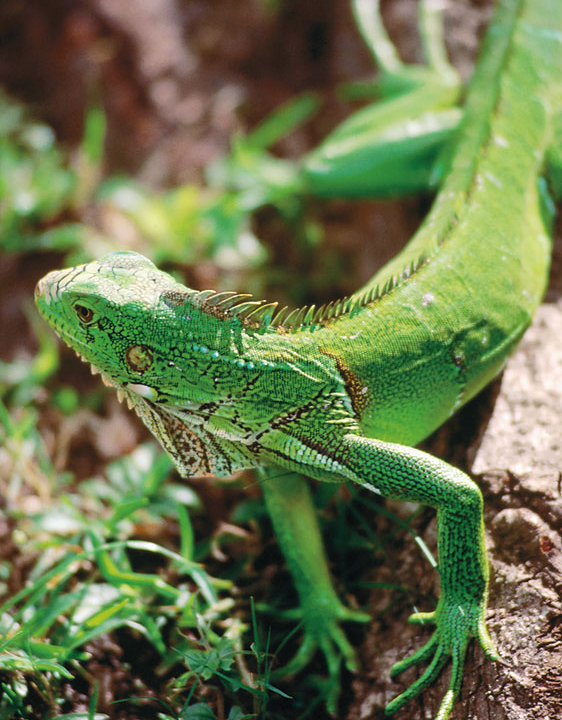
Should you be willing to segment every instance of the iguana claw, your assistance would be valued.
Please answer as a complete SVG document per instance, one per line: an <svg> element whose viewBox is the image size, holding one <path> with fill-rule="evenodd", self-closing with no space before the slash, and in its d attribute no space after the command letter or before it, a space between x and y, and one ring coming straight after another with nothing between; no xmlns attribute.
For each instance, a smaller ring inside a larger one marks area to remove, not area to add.
<svg viewBox="0 0 562 720"><path fill-rule="evenodd" d="M448 689L441 703L435 720L446 720L460 691L466 650L470 638L476 636L488 659L497 661L498 657L486 627L482 609L478 607L447 606L440 602L435 612L413 614L409 619L410 623L419 624L430 622L436 625L436 629L429 641L410 656L394 664L390 671L391 677L395 678L413 665L430 660L429 665L418 679L402 693L391 701L385 708L385 715L391 716L436 680L447 661L451 658L451 675Z"/></svg>
<svg viewBox="0 0 562 720"><path fill-rule="evenodd" d="M340 693L340 677L342 661L347 669L352 672L358 670L358 663L355 651L340 626L341 621L367 622L371 619L369 615L359 611L352 610L338 604L337 608L332 608L329 613L301 613L303 619L304 631L302 642L296 654L284 665L276 669L270 676L274 679L292 676L306 668L318 650L324 655L328 670L324 699L328 712L335 714Z"/></svg>

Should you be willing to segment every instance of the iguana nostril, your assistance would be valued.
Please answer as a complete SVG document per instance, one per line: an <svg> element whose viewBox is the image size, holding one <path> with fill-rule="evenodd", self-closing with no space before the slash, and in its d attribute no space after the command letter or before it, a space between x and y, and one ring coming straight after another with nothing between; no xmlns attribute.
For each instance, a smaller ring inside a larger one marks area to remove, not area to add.
<svg viewBox="0 0 562 720"><path fill-rule="evenodd" d="M45 288L45 278L41 278L36 284L34 294L35 298L38 298L43 296Z"/></svg>

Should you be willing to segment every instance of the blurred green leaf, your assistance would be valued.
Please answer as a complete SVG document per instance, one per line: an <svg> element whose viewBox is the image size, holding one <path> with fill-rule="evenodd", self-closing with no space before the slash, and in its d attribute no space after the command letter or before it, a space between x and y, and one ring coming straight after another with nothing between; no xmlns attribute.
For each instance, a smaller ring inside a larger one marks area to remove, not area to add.
<svg viewBox="0 0 562 720"><path fill-rule="evenodd" d="M305 93L289 100L277 108L251 132L245 137L244 141L247 146L255 150L264 150L269 148L276 142L286 136L301 124L309 119L318 109L320 105L320 99L317 93Z"/></svg>

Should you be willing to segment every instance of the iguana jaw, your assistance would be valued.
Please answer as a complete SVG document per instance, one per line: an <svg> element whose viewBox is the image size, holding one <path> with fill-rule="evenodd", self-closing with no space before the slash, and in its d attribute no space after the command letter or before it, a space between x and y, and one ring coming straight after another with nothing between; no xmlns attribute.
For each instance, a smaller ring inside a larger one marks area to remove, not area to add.
<svg viewBox="0 0 562 720"><path fill-rule="evenodd" d="M90 365L90 370L93 375L100 375L102 381L105 386L115 389L119 403L125 401L129 409L134 409L135 403L140 401L141 398L154 399L155 390L145 385L135 384L122 385L116 381L107 373L101 370L76 350L75 351L76 356L82 361ZM55 331L58 336L62 338L59 332Z"/></svg>
<svg viewBox="0 0 562 720"><path fill-rule="evenodd" d="M101 370L91 363L89 363L92 375L96 375L99 374L104 385L115 389L119 403L125 401L129 409L134 409L135 401L131 391L132 387L126 387L117 382L106 373ZM88 360L77 352L76 355L84 362L88 363ZM148 390L153 391L153 389L146 386L142 386ZM134 393L138 395L142 393ZM135 402L139 402L138 398Z"/></svg>
<svg viewBox="0 0 562 720"><path fill-rule="evenodd" d="M85 363L89 364L92 375L100 375L103 384L116 390L118 400L121 404L125 401L129 409L134 409L136 403L140 402L144 399L155 400L158 393L153 388L146 385L129 383L125 385L121 384L116 381L107 373L101 370L89 361L75 349L76 356Z"/></svg>

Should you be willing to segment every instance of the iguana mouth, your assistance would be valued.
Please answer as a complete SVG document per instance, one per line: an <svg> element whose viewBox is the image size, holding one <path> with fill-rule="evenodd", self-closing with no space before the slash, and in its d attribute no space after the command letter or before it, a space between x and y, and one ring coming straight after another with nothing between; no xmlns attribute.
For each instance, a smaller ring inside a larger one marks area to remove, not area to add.
<svg viewBox="0 0 562 720"><path fill-rule="evenodd" d="M154 401L157 397L157 391L153 388L149 386L135 383L127 383L125 386L117 382L109 375L90 363L90 368L92 375L100 375L103 384L116 390L116 392L119 403L125 401L129 409L134 409L135 405L135 401L146 400ZM86 362L88 362L84 357L77 353L80 358Z"/></svg>
<svg viewBox="0 0 562 720"><path fill-rule="evenodd" d="M134 403L131 394L131 390L122 385L116 381L108 374L89 361L86 357L76 350L74 350L76 356L82 361L90 365L90 370L92 375L99 375L104 385L115 389L119 403L123 403L125 401L129 409L134 409ZM143 396L139 391L136 395ZM59 333L56 334L60 337Z"/></svg>

